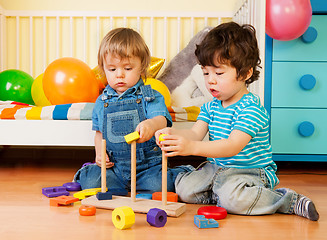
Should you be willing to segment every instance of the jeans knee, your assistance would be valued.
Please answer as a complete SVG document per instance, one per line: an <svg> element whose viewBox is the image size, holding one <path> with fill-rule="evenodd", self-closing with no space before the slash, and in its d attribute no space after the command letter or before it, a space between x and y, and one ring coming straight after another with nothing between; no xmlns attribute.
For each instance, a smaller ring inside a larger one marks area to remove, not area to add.
<svg viewBox="0 0 327 240"><path fill-rule="evenodd" d="M76 174L73 180L81 184L81 188L83 189L96 188L100 187L101 183L101 181L99 167L95 165L89 165L80 169Z"/></svg>
<svg viewBox="0 0 327 240"><path fill-rule="evenodd" d="M194 193L194 189L192 185L193 184L190 184L184 176L188 174L182 173L181 173L176 177L175 184L175 188L180 200L184 202L191 203L196 203L196 196Z"/></svg>

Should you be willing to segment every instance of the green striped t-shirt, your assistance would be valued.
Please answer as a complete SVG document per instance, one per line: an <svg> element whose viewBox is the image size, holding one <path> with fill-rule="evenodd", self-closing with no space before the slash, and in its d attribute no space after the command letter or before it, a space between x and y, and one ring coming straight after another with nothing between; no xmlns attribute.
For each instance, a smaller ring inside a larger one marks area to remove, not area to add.
<svg viewBox="0 0 327 240"><path fill-rule="evenodd" d="M267 112L263 106L261 105L259 97L251 93L247 93L236 103L231 105L226 108L222 106L221 101L215 98L213 101L203 104L197 120L201 120L208 123L209 139L211 141L222 139L227 139L232 131L236 129L244 132L248 134L252 137L249 143L245 146L243 150L233 157L221 158L207 158L210 162L224 167L237 168L263 168L269 181L271 189L279 183L279 181L275 173L278 168L272 159L272 155L271 146L269 142L269 117Z"/></svg>

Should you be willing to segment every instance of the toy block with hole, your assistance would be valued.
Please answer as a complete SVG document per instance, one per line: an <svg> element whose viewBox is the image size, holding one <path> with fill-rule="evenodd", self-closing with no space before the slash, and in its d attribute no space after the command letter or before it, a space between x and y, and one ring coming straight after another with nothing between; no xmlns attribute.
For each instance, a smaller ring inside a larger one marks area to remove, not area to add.
<svg viewBox="0 0 327 240"><path fill-rule="evenodd" d="M80 206L79 210L79 214L82 216L91 216L95 215L96 211L96 207L92 206L87 206L81 205L83 206Z"/></svg>
<svg viewBox="0 0 327 240"><path fill-rule="evenodd" d="M67 191L81 191L81 185L77 182L70 182L63 184L63 187L65 187Z"/></svg>
<svg viewBox="0 0 327 240"><path fill-rule="evenodd" d="M204 217L206 216L200 215L195 215L194 218L194 224L199 228L218 228L219 226L218 222L217 221L213 219L208 219Z"/></svg>
<svg viewBox="0 0 327 240"><path fill-rule="evenodd" d="M50 198L54 197L63 196L63 195L68 196L69 194L69 193L66 189L66 188L62 186L59 186L55 187L50 187L42 188L42 191L43 195L44 195Z"/></svg>
<svg viewBox="0 0 327 240"><path fill-rule="evenodd" d="M161 134L160 133L159 138L160 143L161 141L165 141L164 137L168 135L169 134Z"/></svg>
<svg viewBox="0 0 327 240"><path fill-rule="evenodd" d="M173 192L167 192L167 201L172 202L178 202L178 194L177 194ZM156 192L152 194L152 199L155 200L162 200L162 192Z"/></svg>
<svg viewBox="0 0 327 240"><path fill-rule="evenodd" d="M151 200L152 198L152 194L138 194L137 193L136 198L143 199L147 199Z"/></svg>
<svg viewBox="0 0 327 240"><path fill-rule="evenodd" d="M59 197L51 198L50 201L50 206L56 206L56 207L64 205L70 205L75 202L79 201L79 199L74 197L68 196L57 196Z"/></svg>
<svg viewBox="0 0 327 240"><path fill-rule="evenodd" d="M204 207L200 207L197 212L198 215L203 215L207 218L211 218L217 220L218 220L226 218L227 214L227 210L221 207L213 206L202 206Z"/></svg>
<svg viewBox="0 0 327 240"><path fill-rule="evenodd" d="M111 200L112 198L112 193L109 191L105 192L98 192L96 195L97 199L100 200Z"/></svg>
<svg viewBox="0 0 327 240"><path fill-rule="evenodd" d="M140 137L138 132L136 131L134 132L133 132L129 134L124 136L125 140L128 144L132 143L133 141L137 141Z"/></svg>
<svg viewBox="0 0 327 240"><path fill-rule="evenodd" d="M74 193L74 195L73 196L80 199L81 200L86 198L87 197L95 195L102 190L100 189L102 188L94 188L90 189L85 189L81 191Z"/></svg>
<svg viewBox="0 0 327 240"><path fill-rule="evenodd" d="M151 208L147 214L147 221L151 226L158 227L162 227L166 224L167 220L167 214L164 210L156 208Z"/></svg>
<svg viewBox="0 0 327 240"><path fill-rule="evenodd" d="M129 228L133 226L135 222L135 214L131 207L124 206L122 207L115 208L113 212L112 213L112 221L115 227L122 230L125 229Z"/></svg>

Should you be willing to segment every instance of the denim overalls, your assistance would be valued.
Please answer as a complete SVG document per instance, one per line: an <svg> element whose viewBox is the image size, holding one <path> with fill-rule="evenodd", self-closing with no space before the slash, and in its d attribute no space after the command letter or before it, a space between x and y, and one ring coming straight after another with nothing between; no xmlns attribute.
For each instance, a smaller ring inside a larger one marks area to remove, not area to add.
<svg viewBox="0 0 327 240"><path fill-rule="evenodd" d="M131 146L125 142L124 136L135 131L138 124L146 119L145 110L146 102L155 100L155 94L150 85L141 85L135 93L135 97L114 101L110 101L111 95L101 94L104 108L103 128L102 132L107 144L107 151L110 161L114 162L114 167L107 169L107 185L108 189L113 188L122 188L130 190L131 170ZM137 178L136 187L137 191L149 192L161 191L161 160L161 150L156 144L154 136L149 141L142 143L137 143L136 157L137 159L136 180ZM78 171L75 176L75 180L80 183L83 189L100 187L101 183L101 169L97 165L93 164L84 167ZM193 169L189 166L183 166L172 169L168 169L167 174L167 191L175 191L174 183L176 176L181 172L186 172Z"/></svg>

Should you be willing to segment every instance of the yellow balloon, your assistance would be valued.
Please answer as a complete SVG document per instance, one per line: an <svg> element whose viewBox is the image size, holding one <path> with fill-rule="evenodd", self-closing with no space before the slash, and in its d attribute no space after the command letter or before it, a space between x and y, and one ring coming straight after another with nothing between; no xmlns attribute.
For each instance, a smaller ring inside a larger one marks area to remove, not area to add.
<svg viewBox="0 0 327 240"><path fill-rule="evenodd" d="M39 75L34 81L31 88L31 94L34 102L36 106L47 106L52 105L49 101L45 95L43 88L43 73Z"/></svg>
<svg viewBox="0 0 327 240"><path fill-rule="evenodd" d="M147 78L145 82L145 85L151 85L152 88L162 94L165 100L165 105L166 103L167 108L171 106L171 97L170 92L167 86L162 82L156 79L152 78Z"/></svg>
<svg viewBox="0 0 327 240"><path fill-rule="evenodd" d="M155 78L162 67L164 63L165 60L160 58L155 57L151 57L151 60L150 65L147 72L147 77L150 78Z"/></svg>
<svg viewBox="0 0 327 240"><path fill-rule="evenodd" d="M97 66L93 69L92 70L94 73L99 85L99 91L102 92L102 91L108 83L106 77L105 73L101 70L100 70L99 66Z"/></svg>

